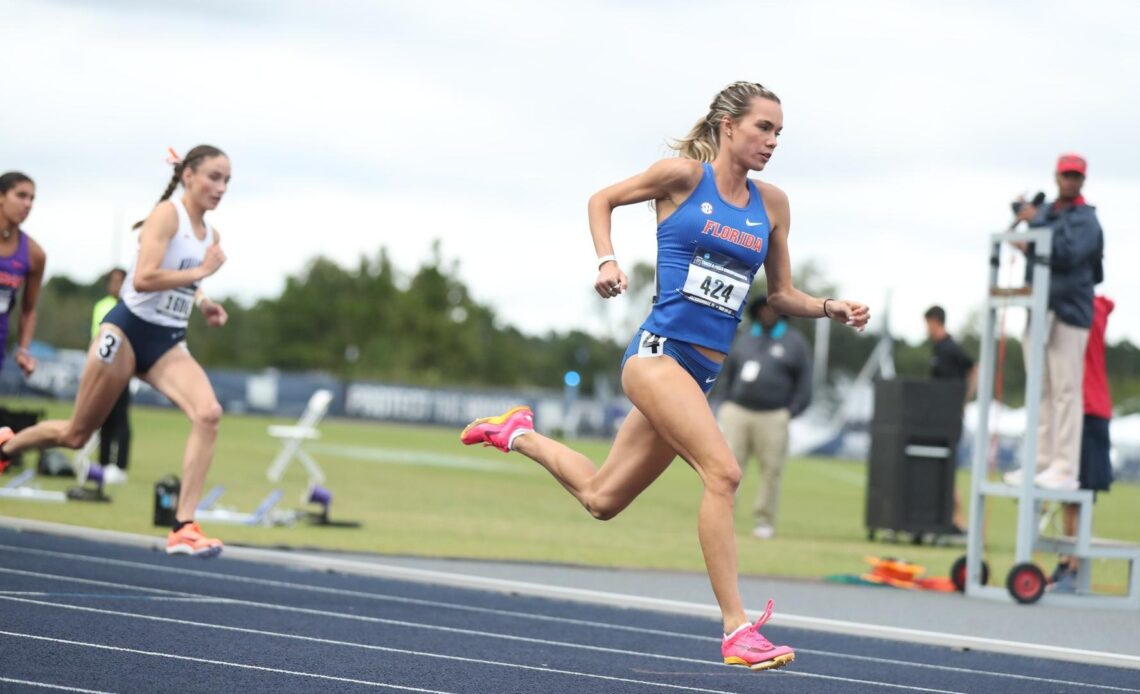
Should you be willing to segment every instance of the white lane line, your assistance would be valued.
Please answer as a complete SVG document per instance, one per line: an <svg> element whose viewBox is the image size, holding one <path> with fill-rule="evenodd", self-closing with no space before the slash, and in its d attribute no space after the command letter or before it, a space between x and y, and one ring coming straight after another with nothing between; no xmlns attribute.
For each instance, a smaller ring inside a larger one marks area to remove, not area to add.
<svg viewBox="0 0 1140 694"><path fill-rule="evenodd" d="M716 605L511 580L309 555L301 553L238 547L227 548L227 556L241 561L314 570L520 595L705 618L720 618ZM1140 656L907 628L797 615L782 612L775 616L772 623L777 626L848 635L860 638L878 638L918 645L955 648L1120 668L1140 669ZM21 530L150 549L161 548L161 541L154 537L39 521L0 516L0 526ZM73 559L88 559L84 556L19 547L10 547L17 551L41 552Z"/></svg>
<svg viewBox="0 0 1140 694"><path fill-rule="evenodd" d="M312 443L307 446L314 453L322 453L343 458L375 463L420 467L434 467L522 475L535 474L538 469L533 466L513 464L469 456L464 456L408 450L377 448L358 446Z"/></svg>
<svg viewBox="0 0 1140 694"><path fill-rule="evenodd" d="M375 624L485 638L491 638L543 646L569 648L623 656L630 655L648 659L657 659L720 667L715 661L654 653L648 653L588 644L560 641L480 630L445 626L434 624L336 612L331 611L241 600L231 600L228 604L266 609L274 611L301 614ZM216 626L170 618L75 605L0 595L0 600L4 600L62 608L146 619L164 620L180 624L189 624L201 626ZM219 628L245 629L241 627L226 627L215 625Z"/></svg>
<svg viewBox="0 0 1140 694"><path fill-rule="evenodd" d="M0 595L23 595L47 597L83 597L95 599L119 599L224 603L229 601L228 598L212 596L140 586L136 584L117 583L112 585L105 581L86 579L78 577L0 567L0 573L19 575L34 578L91 585L105 588L111 588L156 594L145 597L111 593L63 593L47 591L0 591Z"/></svg>
<svg viewBox="0 0 1140 694"><path fill-rule="evenodd" d="M72 598L106 600L128 600L134 602L146 601L151 602L175 602L220 604L230 604L231 600L224 598L196 597L142 596L135 596L119 594L98 593L60 592L28 591L0 591L0 596L13 596L59 598Z"/></svg>
<svg viewBox="0 0 1140 694"><path fill-rule="evenodd" d="M363 680L259 666L158 652L63 639L16 632L0 631L0 635L44 641L69 645L164 658L213 665L219 665L238 668L348 683L429 694L454 694L449 692Z"/></svg>
<svg viewBox="0 0 1140 694"><path fill-rule="evenodd" d="M201 577L306 591L433 607L568 624L601 629L685 639L710 643L719 642L719 638L663 630L642 628L561 617L478 607L342 589L293 583L275 580L226 575L192 570L181 571L168 567L116 560L98 558L102 561L125 564L138 568L151 568L159 572L192 573ZM1140 693L1138 689L951 666L900 660L821 650L796 648L798 653L962 674L976 675L1082 688L1134 693ZM303 611L309 609L216 596L203 596L199 593L185 593L120 583L115 586L122 589L133 588L143 591L173 593L185 596L198 595L204 598L257 607L287 611ZM0 568L0 572L18 573L43 578L106 585L105 582L29 571ZM317 612L322 616L331 616L361 621L380 619L366 616L322 611ZM83 559L96 559L88 557L77 557Z"/></svg>
<svg viewBox="0 0 1140 694"><path fill-rule="evenodd" d="M41 682L24 680L5 677L0 677L0 682L5 682L62 691L75 692L86 694L114 694L111 692L107 692L99 690L92 690Z"/></svg>
<svg viewBox="0 0 1140 694"><path fill-rule="evenodd" d="M421 652L382 646L241 627L191 621L172 618L11 597L0 596L0 600L45 606L55 608L167 623L304 641L434 658L495 665L646 685L663 688L726 694L720 691L571 671L558 670L503 662ZM381 621L414 628L452 632L468 635L488 636L551 646L570 648L709 666L719 669L731 667L713 661L561 642L422 624L399 622L377 618L362 618L362 621ZM940 691L907 685L797 672L796 676L842 681L911 691L932 692ZM347 619L353 616L329 613ZM944 692L943 694L967 694L960 692Z"/></svg>
<svg viewBox="0 0 1140 694"><path fill-rule="evenodd" d="M879 663L902 667L909 667L972 675L980 675L1071 687L1133 693L1140 692L1140 689L1129 688L1116 686L1015 674L942 665L922 663L886 658L874 657L807 649L795 648L797 654L807 654L844 659L848 659Z"/></svg>
<svg viewBox="0 0 1140 694"><path fill-rule="evenodd" d="M107 581L81 578L76 576L62 575L4 567L0 567L0 572L28 577L78 583L106 588L112 587L121 588L120 584L109 585ZM189 596L195 594L163 589L128 584L134 591L165 595L178 596Z"/></svg>
<svg viewBox="0 0 1140 694"><path fill-rule="evenodd" d="M952 690L943 690L907 685L901 685L875 681L871 681L835 676L812 674L791 670L786 670L775 673L781 676L786 676L809 677L856 684L876 686L888 688L906 689L911 691L926 692L932 694L970 694L967 692Z"/></svg>

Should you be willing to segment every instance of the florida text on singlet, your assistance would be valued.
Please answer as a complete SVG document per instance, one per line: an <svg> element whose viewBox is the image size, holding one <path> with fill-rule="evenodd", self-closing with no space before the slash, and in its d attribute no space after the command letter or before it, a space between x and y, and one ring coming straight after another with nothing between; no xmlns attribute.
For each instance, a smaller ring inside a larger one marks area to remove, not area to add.
<svg viewBox="0 0 1140 694"><path fill-rule="evenodd" d="M722 198L717 188L711 164L704 162L702 178L693 193L667 218L658 225L657 238L656 294L651 312L641 329L651 333L727 353L738 325L753 278L765 260L771 226L758 187L748 179L749 200L744 207L733 206Z"/></svg>
<svg viewBox="0 0 1140 694"><path fill-rule="evenodd" d="M134 289L134 277L137 267L137 255L124 282L121 295L122 300L134 315L150 323L171 327L185 328L194 305L195 294L199 283L194 282L185 286L151 292L140 292ZM171 198L177 215L178 227L168 246L159 268L167 270L181 270L193 268L201 265L207 249L214 241L214 231L208 223L204 224L206 233L204 239L198 239L188 214L180 199Z"/></svg>

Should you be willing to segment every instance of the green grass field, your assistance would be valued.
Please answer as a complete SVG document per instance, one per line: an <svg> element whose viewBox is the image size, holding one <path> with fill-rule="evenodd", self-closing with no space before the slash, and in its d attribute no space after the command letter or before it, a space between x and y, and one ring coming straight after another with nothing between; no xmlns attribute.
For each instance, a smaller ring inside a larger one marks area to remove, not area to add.
<svg viewBox="0 0 1140 694"><path fill-rule="evenodd" d="M700 571L704 567L694 528L701 489L695 474L679 460L620 517L605 523L595 521L537 465L520 456L460 446L456 430L326 419L320 440L308 448L324 469L334 496L332 518L362 521L362 529L308 526L256 527L214 524L206 529L231 544L307 547L392 554L518 560ZM865 469L862 463L816 458L792 459L785 470L780 522L776 538L762 542L751 539L749 511L756 486L755 470L747 470L736 515L741 571L745 574L818 578L830 574L863 572L865 555L899 556L924 565L932 575L945 575L962 548L867 542L863 521ZM0 514L140 533L163 534L152 525L153 483L166 474L179 472L188 422L173 410L135 408L132 413L134 437L128 485L108 488L112 504L80 503L52 504L0 499ZM225 485L221 505L249 511L274 487L264 477L278 444L266 434L266 425L283 421L251 416L227 416L207 485ZM1096 505L1095 532L1102 536L1140 542L1135 510L1140 504L1140 486L1118 485ZM1015 504L994 500L989 521L989 562L1001 581L1012 561ZM300 508L306 481L299 463L293 462L282 485L285 507ZM1093 582L1104 591L1122 588L1126 579L1122 563L1098 564ZM26 401L7 405L40 408L57 417L67 415L69 403ZM585 440L572 443L596 461L603 460L609 442ZM36 483L46 489L67 489L74 479L40 477ZM1042 567L1051 569L1053 557L1039 557ZM960 476L959 489L968 489L968 475Z"/></svg>

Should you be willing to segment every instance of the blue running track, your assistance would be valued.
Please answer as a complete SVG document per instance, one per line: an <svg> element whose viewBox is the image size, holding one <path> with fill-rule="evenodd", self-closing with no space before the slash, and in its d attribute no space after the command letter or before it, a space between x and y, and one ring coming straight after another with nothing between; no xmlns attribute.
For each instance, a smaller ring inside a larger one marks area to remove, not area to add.
<svg viewBox="0 0 1140 694"><path fill-rule="evenodd" d="M519 693L670 692L888 693L893 692L1140 692L1140 671L941 648L769 626L763 632L774 642L796 647L798 660L784 671L756 672L719 665L718 624L706 619L289 568L226 558L202 561L137 548L34 533L0 530L0 692L94 691L99 692L357 692L378 691Z"/></svg>

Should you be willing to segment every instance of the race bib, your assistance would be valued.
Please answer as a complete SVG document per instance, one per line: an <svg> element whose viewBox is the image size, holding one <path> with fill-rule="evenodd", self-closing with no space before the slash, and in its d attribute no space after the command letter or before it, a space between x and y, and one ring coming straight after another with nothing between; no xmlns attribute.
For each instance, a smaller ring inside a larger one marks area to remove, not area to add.
<svg viewBox="0 0 1140 694"><path fill-rule="evenodd" d="M160 296L156 311L160 314L167 317L183 321L188 320L193 308L195 289L187 287L166 290Z"/></svg>
<svg viewBox="0 0 1140 694"><path fill-rule="evenodd" d="M12 300L15 294L15 289L7 286L0 286L0 313L7 313L10 309L12 304Z"/></svg>
<svg viewBox="0 0 1140 694"><path fill-rule="evenodd" d="M724 313L735 315L739 310L745 299L751 284L751 275L750 268L742 262L725 255L703 249L697 248L689 267L682 293L693 302L713 308Z"/></svg>
<svg viewBox="0 0 1140 694"><path fill-rule="evenodd" d="M667 338L653 334L647 331L643 331L641 336L637 354L639 358L658 357L664 355L664 345Z"/></svg>
<svg viewBox="0 0 1140 694"><path fill-rule="evenodd" d="M103 330L98 339L96 350L100 360L108 364L113 363L118 350L121 345L122 340L118 334L109 330Z"/></svg>

